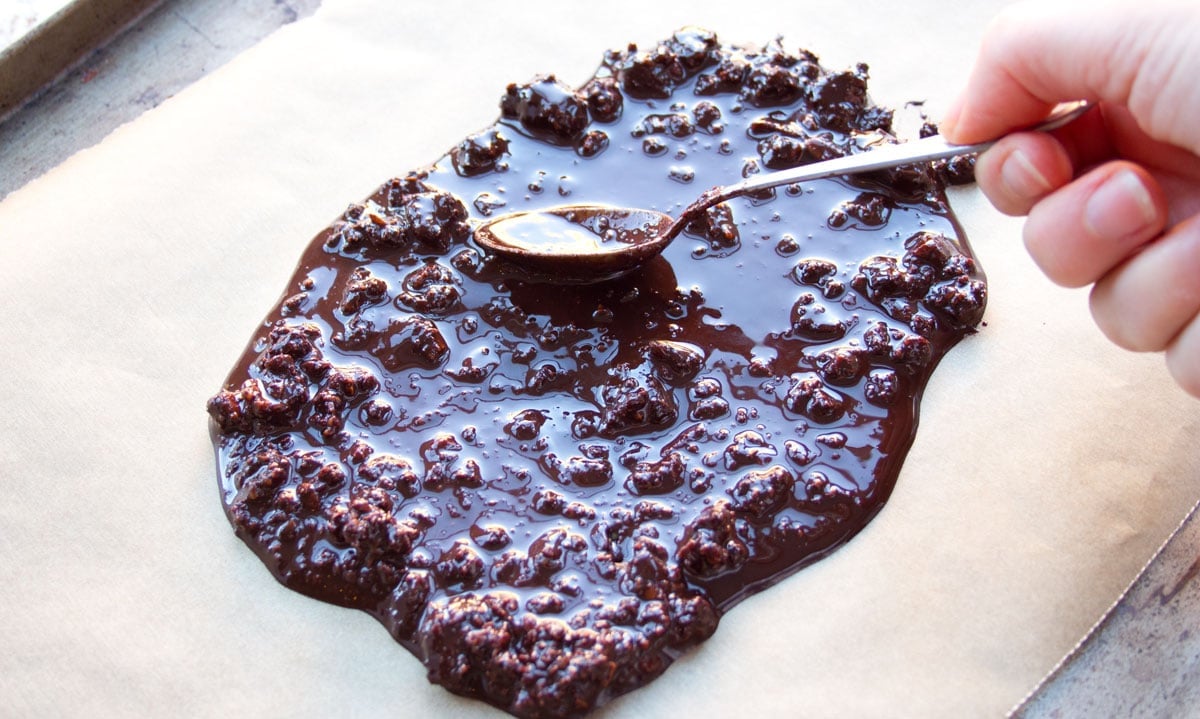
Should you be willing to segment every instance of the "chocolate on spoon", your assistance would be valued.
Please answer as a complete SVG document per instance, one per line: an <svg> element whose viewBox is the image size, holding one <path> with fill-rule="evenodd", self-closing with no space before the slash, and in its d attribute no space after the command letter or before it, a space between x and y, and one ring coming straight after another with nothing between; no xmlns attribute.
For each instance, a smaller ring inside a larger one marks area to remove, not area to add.
<svg viewBox="0 0 1200 719"><path fill-rule="evenodd" d="M868 151L779 171L754 175L738 183L709 189L675 218L653 210L581 204L560 206L544 210L504 214L478 226L474 239L489 252L527 271L531 279L554 284L577 284L603 281L628 273L661 253L682 230L705 210L731 198L774 187L823 178L848 175L979 152L991 147L998 139L966 145L952 144L938 135L911 142L883 145ZM1059 105L1046 119L1028 130L1048 132L1070 123L1091 108L1083 101Z"/></svg>
<svg viewBox="0 0 1200 719"><path fill-rule="evenodd" d="M475 233L476 240L489 251L528 271L531 278L551 283L578 284L601 281L625 274L661 253L679 230L674 219L668 215L650 210L622 208L603 205L565 205L544 210L505 214L480 226Z"/></svg>

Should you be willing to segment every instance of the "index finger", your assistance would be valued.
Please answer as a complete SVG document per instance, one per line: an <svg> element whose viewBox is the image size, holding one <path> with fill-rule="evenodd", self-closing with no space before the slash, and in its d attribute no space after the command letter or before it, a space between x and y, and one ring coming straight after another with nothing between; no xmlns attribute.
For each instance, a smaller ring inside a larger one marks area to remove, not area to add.
<svg viewBox="0 0 1200 719"><path fill-rule="evenodd" d="M1188 73L1200 71L1200 53L1192 42L1200 28L1200 8L1193 3L1163 2L1118 3L1084 9L1081 4L1040 2L1026 2L1006 8L989 26L966 89L943 119L942 132L951 142L964 143L983 141L1040 120L1058 102L1082 99L1128 106L1147 133L1194 151L1200 150L1200 126L1192 120L1200 110L1200 97Z"/></svg>

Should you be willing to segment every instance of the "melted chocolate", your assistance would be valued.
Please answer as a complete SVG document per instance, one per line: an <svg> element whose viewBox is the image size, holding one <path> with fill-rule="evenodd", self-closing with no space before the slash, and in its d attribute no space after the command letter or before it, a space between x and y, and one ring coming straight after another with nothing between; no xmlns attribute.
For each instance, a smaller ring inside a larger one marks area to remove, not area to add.
<svg viewBox="0 0 1200 719"><path fill-rule="evenodd" d="M473 229L498 214L585 203L654 209L675 216L705 189L747 174L853 152L890 135L891 113L867 101L865 67L828 73L806 51L722 47L707 31L686 28L652 49L609 52L594 78L575 91L548 77L507 88L498 122L466 139L429 169L389 182L319 235L306 250L284 299L272 310L221 392L211 399L223 502L236 531L286 586L327 601L368 611L427 666L431 680L524 717L576 716L656 677L686 648L712 635L720 614L740 599L829 553L865 526L887 498L914 435L919 395L937 362L982 317L987 289L945 204L941 183L929 166L913 166L844 181L825 180L729 201L700 213L660 257L620 279L584 287L533 284L514 277L474 242Z"/></svg>

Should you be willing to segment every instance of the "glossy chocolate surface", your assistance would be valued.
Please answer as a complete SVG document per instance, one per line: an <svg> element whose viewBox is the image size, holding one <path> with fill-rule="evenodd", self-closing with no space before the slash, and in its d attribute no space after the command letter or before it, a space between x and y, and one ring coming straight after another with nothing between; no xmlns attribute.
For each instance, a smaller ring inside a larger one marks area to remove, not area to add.
<svg viewBox="0 0 1200 719"><path fill-rule="evenodd" d="M281 582L310 596L370 612L427 666L431 680L524 717L577 716L660 675L682 651L712 635L721 613L740 599L830 552L864 527L886 501L914 435L919 396L937 361L982 318L987 288L946 206L941 181L929 167L908 167L844 181L826 180L727 202L705 212L659 257L620 279L593 285L561 286L530 282L481 250L472 231L496 215L579 203L645 208L676 215L705 189L763 169L814 161L891 139L891 113L866 99L866 67L829 73L806 51L721 46L710 32L687 28L655 47L610 52L594 78L575 91L547 76L507 88L498 122L467 138L430 168L386 183L310 243L281 302L272 310L209 409L217 445L222 500L235 529Z"/></svg>

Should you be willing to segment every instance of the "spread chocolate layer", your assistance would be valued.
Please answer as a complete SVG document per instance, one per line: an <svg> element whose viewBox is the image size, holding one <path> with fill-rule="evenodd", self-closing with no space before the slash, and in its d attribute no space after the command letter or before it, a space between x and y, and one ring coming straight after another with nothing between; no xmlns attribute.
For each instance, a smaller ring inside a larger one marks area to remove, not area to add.
<svg viewBox="0 0 1200 719"><path fill-rule="evenodd" d="M866 66L830 73L803 49L724 46L708 31L689 28L648 49L608 52L594 77L575 90L548 75L506 88L498 121L465 139L428 168L389 181L310 242L285 292L208 408L213 421L222 501L237 532L283 584L319 599L368 611L427 666L430 680L523 717L577 716L654 678L686 649L713 634L721 614L737 601L831 552L864 527L886 501L913 438L920 393L941 356L982 319L987 287L946 205L942 181L930 165L797 185L719 204L694 220L660 257L619 278L591 285L558 285L486 255L472 237L479 224L497 216L570 204L597 204L678 213L708 188L754 173L859 152L893 141L891 112L868 101Z"/></svg>

